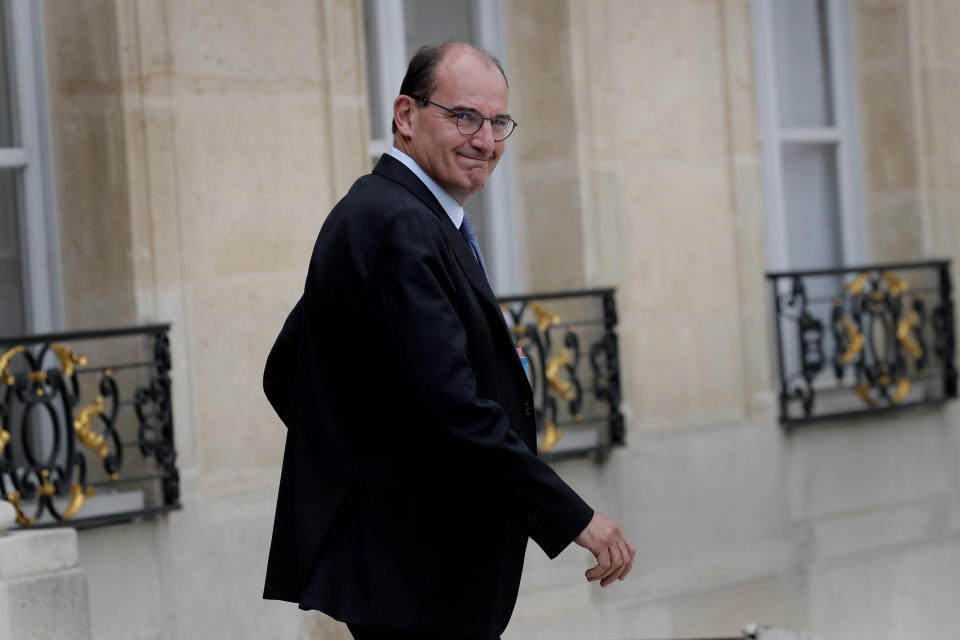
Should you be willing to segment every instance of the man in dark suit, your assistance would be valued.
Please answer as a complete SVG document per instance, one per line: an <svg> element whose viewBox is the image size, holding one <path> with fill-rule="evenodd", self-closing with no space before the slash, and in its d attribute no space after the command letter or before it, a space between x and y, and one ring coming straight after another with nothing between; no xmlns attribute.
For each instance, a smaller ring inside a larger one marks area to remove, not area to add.
<svg viewBox="0 0 960 640"><path fill-rule="evenodd" d="M466 45L451 44L421 49L411 62L394 107L394 149L383 156L371 174L360 178L326 218L316 242L302 297L289 316L269 356L264 377L265 392L288 429L264 598L288 600L346 622L356 638L496 638L504 631L516 600L527 538L531 538L553 559L573 540L593 552L598 564L585 575L603 586L628 574L636 551L614 522L596 513L537 456L532 393L485 273L482 257L461 206L485 185L515 124L507 112L507 83L501 67L491 56Z"/></svg>

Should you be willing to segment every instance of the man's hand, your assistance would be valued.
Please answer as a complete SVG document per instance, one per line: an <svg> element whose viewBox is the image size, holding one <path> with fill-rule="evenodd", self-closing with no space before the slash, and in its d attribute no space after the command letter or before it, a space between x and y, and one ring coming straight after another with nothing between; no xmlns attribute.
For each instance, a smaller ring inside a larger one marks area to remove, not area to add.
<svg viewBox="0 0 960 640"><path fill-rule="evenodd" d="M623 580L630 571L635 555L635 549L615 521L595 512L588 526L575 538L574 542L592 552L597 560L597 565L586 572L587 581L600 580L602 588L618 579Z"/></svg>

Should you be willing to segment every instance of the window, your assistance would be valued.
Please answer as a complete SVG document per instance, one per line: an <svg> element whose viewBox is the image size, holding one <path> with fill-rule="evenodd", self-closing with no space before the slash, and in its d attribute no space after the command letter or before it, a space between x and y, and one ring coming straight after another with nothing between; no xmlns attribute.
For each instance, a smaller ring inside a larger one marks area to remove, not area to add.
<svg viewBox="0 0 960 640"><path fill-rule="evenodd" d="M753 0L753 15L757 90L763 152L767 222L768 267L773 270L827 268L864 262L865 257L860 201L857 129L853 104L854 89L851 67L849 6L847 0Z"/></svg>
<svg viewBox="0 0 960 640"><path fill-rule="evenodd" d="M371 138L370 151L372 164L392 145L391 125L393 100L398 94L408 60L420 46L452 40L466 41L493 52L505 63L500 0L365 0L365 28L367 43L367 71ZM513 206L512 160L508 141L505 153L485 189L470 199L465 209L478 235L494 291L501 295L519 290L518 261Z"/></svg>
<svg viewBox="0 0 960 640"><path fill-rule="evenodd" d="M0 0L0 152L0 335L10 336L24 333L49 331L60 327L58 253L55 233L53 197L50 178L49 139L43 53L41 4L27 0Z"/></svg>

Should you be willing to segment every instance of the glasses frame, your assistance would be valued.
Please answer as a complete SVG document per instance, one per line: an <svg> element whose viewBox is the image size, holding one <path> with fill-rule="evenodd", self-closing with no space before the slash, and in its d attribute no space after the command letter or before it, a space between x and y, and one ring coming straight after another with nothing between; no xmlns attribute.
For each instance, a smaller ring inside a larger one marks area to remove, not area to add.
<svg viewBox="0 0 960 640"><path fill-rule="evenodd" d="M456 117L456 126L459 132L463 135L469 136L474 135L482 128L484 121L491 121L491 131L493 131L492 125L494 120L505 120L512 123L508 133L501 138L494 137L494 142L498 142L508 139L519 125L516 121L509 117L486 117L481 115L475 111L462 109L460 110L455 110L440 104L419 96L408 96L415 100L438 107L448 112ZM467 132L461 129L462 120L461 122L460 114L467 114L474 115L480 119L480 124L471 132Z"/></svg>

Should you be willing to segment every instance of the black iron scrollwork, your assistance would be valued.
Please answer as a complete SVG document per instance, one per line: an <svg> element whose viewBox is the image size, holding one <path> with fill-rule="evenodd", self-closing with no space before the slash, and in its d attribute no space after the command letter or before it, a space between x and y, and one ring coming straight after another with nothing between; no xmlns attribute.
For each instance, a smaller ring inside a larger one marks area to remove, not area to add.
<svg viewBox="0 0 960 640"><path fill-rule="evenodd" d="M179 508L178 477L172 427L168 325L155 325L150 327L28 336L0 339L0 497L14 505L19 526L27 527L67 521L78 526L93 519L84 517L83 506L102 486L114 487L156 479L163 485L163 505L144 509L143 513ZM88 366L87 358L69 346L79 341L113 338L124 336L144 336L152 342L153 360L112 366ZM155 456L160 473L124 478L124 449L136 445L144 456ZM123 401L114 370L152 370L148 384L134 389L131 400ZM132 442L123 440L124 424L131 421L123 408L133 404L138 425L138 438ZM89 479L93 464L101 466L100 480ZM109 514L97 516L96 523L112 521ZM94 378L92 388L80 382ZM139 514L124 512L125 519Z"/></svg>
<svg viewBox="0 0 960 640"><path fill-rule="evenodd" d="M957 396L953 307L948 261L891 265L879 265L846 269L768 273L774 298L780 392L781 422L789 424L828 417L842 416L952 399ZM828 295L822 292L833 288L834 292ZM819 295L810 295L813 286ZM791 350L791 340L798 346Z"/></svg>
<svg viewBox="0 0 960 640"><path fill-rule="evenodd" d="M517 346L523 349L530 362L529 379L534 391L539 448L544 457L555 458L601 453L625 443L624 422L620 407L619 351L616 330L617 318L614 289L602 289L507 297L500 300ZM569 321L553 311L555 307L572 305L582 313L599 313L603 316Z"/></svg>

